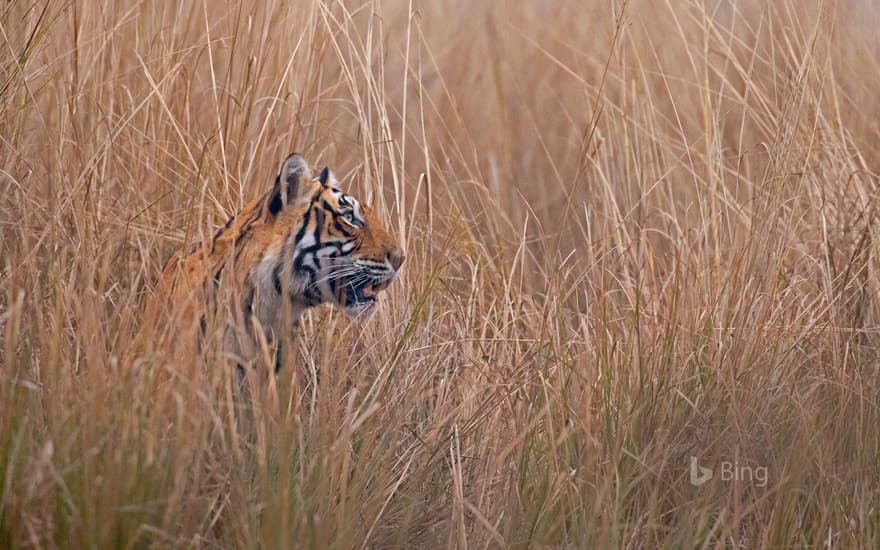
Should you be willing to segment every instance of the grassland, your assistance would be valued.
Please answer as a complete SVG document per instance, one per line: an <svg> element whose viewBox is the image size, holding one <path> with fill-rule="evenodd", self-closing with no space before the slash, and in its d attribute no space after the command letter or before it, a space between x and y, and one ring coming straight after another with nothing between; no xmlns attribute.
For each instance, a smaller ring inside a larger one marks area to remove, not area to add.
<svg viewBox="0 0 880 550"><path fill-rule="evenodd" d="M880 146L880 9L865 1L654 0L557 2L200 0L192 2L113 0L12 0L0 6L0 544L10 548L651 548L880 547L880 356L880 246L877 229ZM280 376L241 387L216 348L170 353L162 336L143 339L144 305L163 263L178 246L196 242L269 184L281 160L293 150L336 171L346 189L374 204L408 251L404 270L369 323L357 324L330 307L310 313ZM698 487L689 481L691 456L716 476ZM722 469L735 464L738 479L723 479Z"/></svg>

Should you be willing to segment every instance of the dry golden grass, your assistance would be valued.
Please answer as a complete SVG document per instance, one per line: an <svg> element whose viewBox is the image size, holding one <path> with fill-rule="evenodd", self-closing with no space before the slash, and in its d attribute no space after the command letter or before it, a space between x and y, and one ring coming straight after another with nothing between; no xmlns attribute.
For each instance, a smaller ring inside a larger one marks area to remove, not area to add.
<svg viewBox="0 0 880 550"><path fill-rule="evenodd" d="M880 243L875 243L880 153L880 10L869 1L655 0L554 2L201 0L192 2L113 0L11 0L0 8L0 547L429 548L880 547L880 411L878 407ZM311 312L280 377L241 386L215 349L169 355L161 337L139 342L144 305L164 260L184 242L194 242L268 185L281 160L292 150L335 169L346 187L374 204L408 250L403 272L370 322L360 327L329 306ZM715 469L716 478L699 487L689 483L690 456ZM766 469L766 481L721 479L721 467L736 462L740 471Z"/></svg>

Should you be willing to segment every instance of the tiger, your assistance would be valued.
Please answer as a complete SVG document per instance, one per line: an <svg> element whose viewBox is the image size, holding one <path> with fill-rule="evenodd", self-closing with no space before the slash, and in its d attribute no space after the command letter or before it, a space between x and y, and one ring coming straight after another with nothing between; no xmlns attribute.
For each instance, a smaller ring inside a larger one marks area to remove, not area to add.
<svg viewBox="0 0 880 550"><path fill-rule="evenodd" d="M264 194L247 203L209 238L189 249L177 250L166 263L156 285L151 305L154 318L166 318L170 314L173 328L198 325L204 334L207 315L220 295L227 297L231 315L226 315L225 342L241 367L254 359L264 342L276 352L276 372L281 367L279 341L285 324L294 334L301 316L308 310L326 302L340 307L350 316L363 320L373 314L380 293L395 280L405 259L405 253L371 208L356 198L341 191L336 176L325 166L315 179L307 162L295 152L285 159L273 184Z"/></svg>

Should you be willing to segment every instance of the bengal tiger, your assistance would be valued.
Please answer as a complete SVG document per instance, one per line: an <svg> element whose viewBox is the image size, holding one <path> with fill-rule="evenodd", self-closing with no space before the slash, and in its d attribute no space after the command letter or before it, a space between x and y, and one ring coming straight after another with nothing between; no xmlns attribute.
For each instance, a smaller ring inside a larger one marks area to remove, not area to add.
<svg viewBox="0 0 880 550"><path fill-rule="evenodd" d="M225 341L229 350L236 354L239 367L253 359L263 342L276 346L287 322L293 331L304 311L324 303L332 303L342 307L350 316L367 317L374 311L379 292L387 288L396 277L405 259L404 252L370 208L339 189L337 179L326 166L314 180L307 162L299 154L292 154L284 161L272 187L260 197L251 201L229 219L212 237L186 251L178 251L167 262L158 281L152 301L153 315L163 319L168 312L176 327L199 324L204 333L207 315L219 296L225 296L229 303Z"/></svg>

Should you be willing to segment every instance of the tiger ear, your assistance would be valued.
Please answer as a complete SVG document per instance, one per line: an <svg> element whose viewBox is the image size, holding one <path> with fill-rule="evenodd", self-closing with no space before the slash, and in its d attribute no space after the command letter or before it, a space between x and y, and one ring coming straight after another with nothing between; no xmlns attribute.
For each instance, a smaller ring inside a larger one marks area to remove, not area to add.
<svg viewBox="0 0 880 550"><path fill-rule="evenodd" d="M291 154L284 162L272 188L267 196L264 207L264 215L268 217L274 217L289 204L296 201L299 196L302 186L302 182L311 179L311 171L305 160L299 154Z"/></svg>
<svg viewBox="0 0 880 550"><path fill-rule="evenodd" d="M324 187L329 187L333 188L338 187L338 181L334 174L325 166L321 172L318 178L319 183Z"/></svg>

